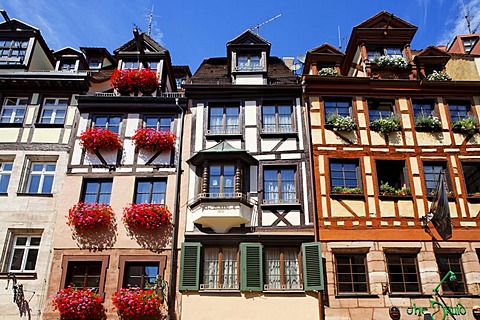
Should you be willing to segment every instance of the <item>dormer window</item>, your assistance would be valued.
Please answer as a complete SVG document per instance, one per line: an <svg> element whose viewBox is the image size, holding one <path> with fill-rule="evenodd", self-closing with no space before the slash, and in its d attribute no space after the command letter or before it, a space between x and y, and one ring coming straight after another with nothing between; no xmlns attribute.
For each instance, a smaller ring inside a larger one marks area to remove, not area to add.
<svg viewBox="0 0 480 320"><path fill-rule="evenodd" d="M22 64L25 59L26 51L28 44L28 40L12 40L0 39L0 65L18 65Z"/></svg>
<svg viewBox="0 0 480 320"><path fill-rule="evenodd" d="M239 71L256 71L263 70L263 68L261 64L261 55L259 54L237 54L237 59L236 70Z"/></svg>
<svg viewBox="0 0 480 320"><path fill-rule="evenodd" d="M92 69L100 69L102 65L102 59L98 57L94 57L96 58L91 58L89 61L89 68Z"/></svg>
<svg viewBox="0 0 480 320"><path fill-rule="evenodd" d="M392 58L403 57L403 51L401 47L393 46L384 47L378 46L374 46L370 47L367 47L368 59L371 60L375 57L388 56L386 57Z"/></svg>
<svg viewBox="0 0 480 320"><path fill-rule="evenodd" d="M59 70L62 71L76 71L76 60L72 59L63 59L60 61Z"/></svg>
<svg viewBox="0 0 480 320"><path fill-rule="evenodd" d="M139 61L135 61L131 60L132 61L127 60L125 61L123 61L123 65L122 69L139 69L140 65L140 63Z"/></svg>
<svg viewBox="0 0 480 320"><path fill-rule="evenodd" d="M465 53L469 54L478 40L480 38L478 37L464 37L466 38L462 38L463 45L464 47Z"/></svg>

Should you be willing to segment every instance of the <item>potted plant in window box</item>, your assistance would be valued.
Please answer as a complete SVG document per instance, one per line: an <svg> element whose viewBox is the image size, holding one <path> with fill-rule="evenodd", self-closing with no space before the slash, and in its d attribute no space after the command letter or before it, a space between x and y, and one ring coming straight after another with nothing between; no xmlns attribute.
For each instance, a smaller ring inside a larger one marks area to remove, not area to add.
<svg viewBox="0 0 480 320"><path fill-rule="evenodd" d="M427 75L427 80L432 81L448 81L452 80L451 76L447 73L441 72L434 70L431 74Z"/></svg>
<svg viewBox="0 0 480 320"><path fill-rule="evenodd" d="M384 134L388 134L395 131L399 131L400 129L400 122L399 117L395 116L389 116L391 117L377 119L371 122L370 124L370 128L374 131L378 132L382 132Z"/></svg>
<svg viewBox="0 0 480 320"><path fill-rule="evenodd" d="M387 182L383 183L383 181L380 186L380 192L384 195L406 196L407 196L411 195L411 191L410 188L402 187L404 188L397 189L389 185L389 183Z"/></svg>
<svg viewBox="0 0 480 320"><path fill-rule="evenodd" d="M101 128L89 128L82 132L79 138L80 144L83 148L87 150L95 153L99 150L113 151L121 148L122 144L117 134L109 130Z"/></svg>
<svg viewBox="0 0 480 320"><path fill-rule="evenodd" d="M457 121L452 124L452 131L457 132L471 134L475 133L477 129L477 121L475 117L470 116L464 119L460 120Z"/></svg>
<svg viewBox="0 0 480 320"><path fill-rule="evenodd" d="M72 207L69 211L67 218L68 219L67 224L73 228L79 233L98 228L110 226L114 221L114 213L112 209L109 205L101 203L89 203L79 202Z"/></svg>
<svg viewBox="0 0 480 320"><path fill-rule="evenodd" d="M122 95L129 95L131 92L137 95L139 91L145 95L149 95L155 91L158 87L158 77L155 71L151 71L149 68L140 70L134 69L127 69L121 70L115 69L110 79L110 85L115 89Z"/></svg>
<svg viewBox="0 0 480 320"><path fill-rule="evenodd" d="M327 119L326 124L332 126L333 131L352 131L356 129L356 126L355 121L353 118L346 116L342 116L335 113L332 113L328 115Z"/></svg>
<svg viewBox="0 0 480 320"><path fill-rule="evenodd" d="M136 287L130 288L122 288L117 292L112 295L112 302L121 318L125 320L149 320L160 319L162 312L162 304L163 302L154 289L143 289Z"/></svg>
<svg viewBox="0 0 480 320"><path fill-rule="evenodd" d="M361 194L362 192L361 188L357 187L350 188L348 187L335 186L334 189L334 193L339 194Z"/></svg>
<svg viewBox="0 0 480 320"><path fill-rule="evenodd" d="M379 67L391 67L401 69L406 69L408 65L406 59L402 57L379 56L376 56L371 60Z"/></svg>
<svg viewBox="0 0 480 320"><path fill-rule="evenodd" d="M132 204L124 208L123 212L123 216L122 220L129 228L138 230L139 229L156 230L164 228L171 226L171 219L172 215L165 205L161 204L147 203L140 203L138 204Z"/></svg>
<svg viewBox="0 0 480 320"><path fill-rule="evenodd" d="M338 70L337 72L336 68L330 67L324 67L326 68L322 68L318 71L318 75L323 76L338 76Z"/></svg>
<svg viewBox="0 0 480 320"><path fill-rule="evenodd" d="M148 128L141 128L136 131L132 138L132 139L137 149L143 149L154 152L173 149L176 136L172 133L168 131L159 131L154 129Z"/></svg>
<svg viewBox="0 0 480 320"><path fill-rule="evenodd" d="M138 80L139 80L138 84L138 88L140 92L144 95L151 95L158 87L159 86L158 81L158 77L156 72L149 69L142 69L139 71Z"/></svg>
<svg viewBox="0 0 480 320"><path fill-rule="evenodd" d="M52 304L55 310L59 311L62 320L76 320L80 319L99 320L106 319L105 310L102 304L103 300L98 294L86 288L79 289L69 286L69 287L62 289L54 296Z"/></svg>
<svg viewBox="0 0 480 320"><path fill-rule="evenodd" d="M432 114L428 115L422 113L422 114L417 115L415 118L415 126L418 131L428 131L432 132L439 131L441 128L441 123L438 117L431 115Z"/></svg>

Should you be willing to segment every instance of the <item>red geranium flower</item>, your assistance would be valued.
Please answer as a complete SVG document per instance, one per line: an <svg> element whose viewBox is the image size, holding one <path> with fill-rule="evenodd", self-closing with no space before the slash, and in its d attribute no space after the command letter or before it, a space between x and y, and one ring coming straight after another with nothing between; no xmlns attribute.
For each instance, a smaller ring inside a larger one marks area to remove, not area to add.
<svg viewBox="0 0 480 320"><path fill-rule="evenodd" d="M121 288L119 292L114 293L112 296L112 302L122 319L135 320L159 319L161 314L162 300L151 288L147 290L136 287L132 288Z"/></svg>
<svg viewBox="0 0 480 320"><path fill-rule="evenodd" d="M70 286L61 290L54 296L52 304L55 310L59 310L62 320L76 320L80 319L97 320L105 319L105 310L102 304L103 300L95 293L87 288L79 289Z"/></svg>
<svg viewBox="0 0 480 320"><path fill-rule="evenodd" d="M160 151L173 149L176 136L172 133L168 131L159 131L154 129L148 128L142 128L137 130L132 138L137 148L141 149L145 149L151 151Z"/></svg>
<svg viewBox="0 0 480 320"><path fill-rule="evenodd" d="M93 152L100 149L112 151L119 149L122 145L121 141L116 133L110 131L106 129L100 128L89 128L82 132L79 138L80 140L80 145L87 150Z"/></svg>
<svg viewBox="0 0 480 320"><path fill-rule="evenodd" d="M69 211L67 224L75 228L78 232L82 232L88 230L103 226L106 226L112 223L114 219L114 213L112 209L109 205L101 203L92 203L88 204L86 203L80 202L74 205Z"/></svg>
<svg viewBox="0 0 480 320"><path fill-rule="evenodd" d="M122 93L128 93L142 91L147 91L153 92L158 86L158 77L156 72L151 70L147 68L139 70L135 69L125 69L121 70L115 69L110 79L110 85L117 90Z"/></svg>
<svg viewBox="0 0 480 320"><path fill-rule="evenodd" d="M129 207L125 207L123 211L123 220L126 225L130 228L135 229L157 229L171 225L171 219L172 215L169 211L164 205L160 204L138 203L140 204L131 204Z"/></svg>

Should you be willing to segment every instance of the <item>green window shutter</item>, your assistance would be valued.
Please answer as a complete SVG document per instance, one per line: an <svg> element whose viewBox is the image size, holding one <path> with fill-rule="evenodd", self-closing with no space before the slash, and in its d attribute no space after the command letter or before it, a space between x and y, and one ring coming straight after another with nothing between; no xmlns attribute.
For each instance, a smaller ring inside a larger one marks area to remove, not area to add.
<svg viewBox="0 0 480 320"><path fill-rule="evenodd" d="M303 243L302 246L303 268L304 276L304 291L310 291L317 290L319 291L324 290L323 262L322 259L321 242L313 242L311 243Z"/></svg>
<svg viewBox="0 0 480 320"><path fill-rule="evenodd" d="M187 242L182 244L181 250L180 273L180 281L179 290L182 291L186 290L199 291L199 283L200 261L200 253L201 243L195 242Z"/></svg>
<svg viewBox="0 0 480 320"><path fill-rule="evenodd" d="M242 291L263 291L263 267L262 263L263 259L262 254L262 245L259 243L240 243L241 278L241 285L240 287Z"/></svg>

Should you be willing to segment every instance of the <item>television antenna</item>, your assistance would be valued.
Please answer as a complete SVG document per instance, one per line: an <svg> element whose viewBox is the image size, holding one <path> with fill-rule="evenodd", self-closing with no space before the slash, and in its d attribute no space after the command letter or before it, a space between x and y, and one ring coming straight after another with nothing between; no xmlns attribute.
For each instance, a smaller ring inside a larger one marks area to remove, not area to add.
<svg viewBox="0 0 480 320"><path fill-rule="evenodd" d="M150 36L151 36L151 31L153 23L153 18L156 17L161 17L158 15L154 15L154 4L152 4L152 7L149 15L148 16L149 19L148 28L147 34Z"/></svg>
<svg viewBox="0 0 480 320"><path fill-rule="evenodd" d="M472 30L471 24L471 20L470 9L465 5L465 1L463 0L462 1L463 7L465 16L464 17L466 21L469 34L474 34L479 26L480 24L479 22Z"/></svg>
<svg viewBox="0 0 480 320"><path fill-rule="evenodd" d="M258 36L259 33L259 28L271 22L276 19L281 17L282 15L283 14L279 14L262 23L256 25L255 27L251 28L251 29L255 31Z"/></svg>

